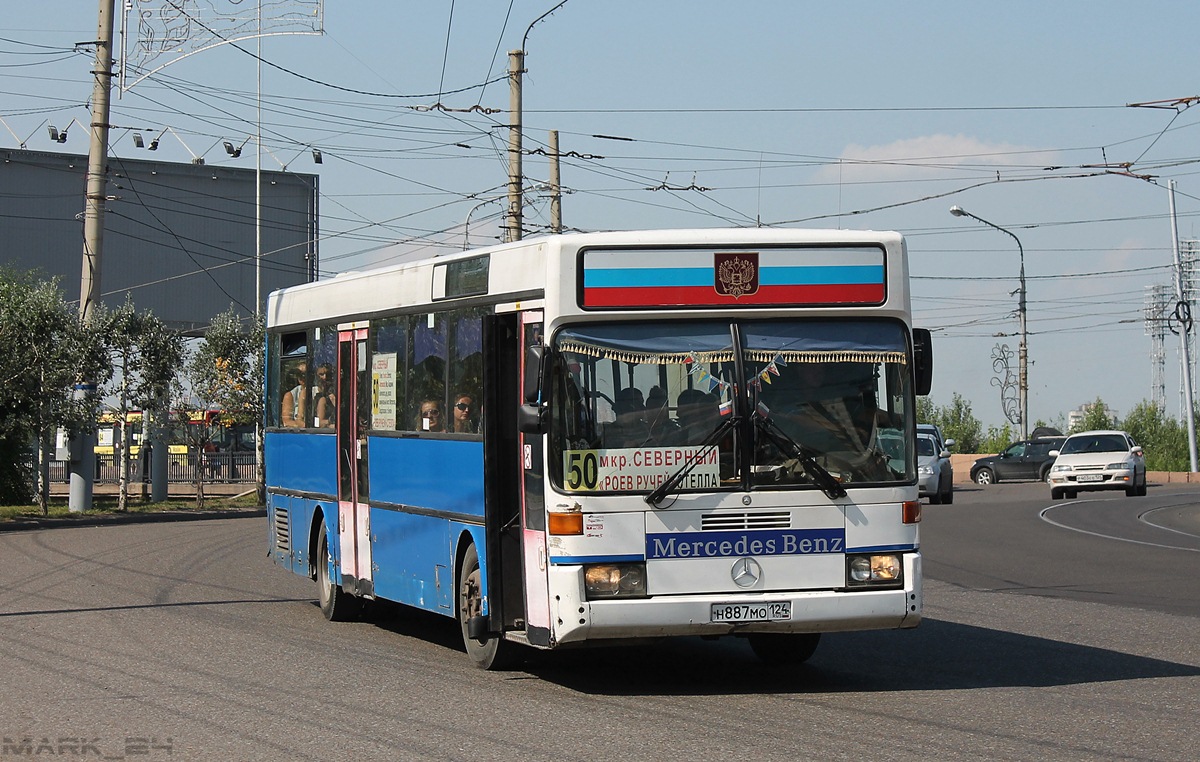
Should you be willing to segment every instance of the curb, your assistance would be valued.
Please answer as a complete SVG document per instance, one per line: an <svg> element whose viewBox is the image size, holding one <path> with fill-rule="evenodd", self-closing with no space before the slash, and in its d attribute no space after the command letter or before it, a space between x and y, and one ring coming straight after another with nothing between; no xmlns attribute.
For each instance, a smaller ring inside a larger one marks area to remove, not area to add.
<svg viewBox="0 0 1200 762"><path fill-rule="evenodd" d="M17 517L11 520L0 522L0 533L18 531L78 527L87 527L136 524L210 520L234 518L264 518L267 514L265 508L248 510L194 511L185 510L158 512L148 512L72 517L41 517L37 516Z"/></svg>

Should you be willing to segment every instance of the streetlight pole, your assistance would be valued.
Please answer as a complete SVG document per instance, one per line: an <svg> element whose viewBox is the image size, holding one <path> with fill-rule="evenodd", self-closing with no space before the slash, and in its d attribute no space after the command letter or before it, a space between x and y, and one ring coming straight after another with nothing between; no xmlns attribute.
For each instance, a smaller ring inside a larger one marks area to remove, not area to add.
<svg viewBox="0 0 1200 762"><path fill-rule="evenodd" d="M1017 244L1020 258L1018 315L1019 321L1019 376L1018 380L1020 415L1021 439L1028 438L1028 378L1027 317L1026 284L1023 247L1018 237L1009 230L977 216L956 205L951 207L950 214L959 217L969 217L1010 236Z"/></svg>

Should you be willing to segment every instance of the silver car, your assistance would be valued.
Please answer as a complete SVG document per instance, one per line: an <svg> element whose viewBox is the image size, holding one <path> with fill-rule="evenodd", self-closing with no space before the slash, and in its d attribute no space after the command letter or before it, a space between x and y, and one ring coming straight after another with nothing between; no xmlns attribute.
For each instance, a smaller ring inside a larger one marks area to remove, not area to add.
<svg viewBox="0 0 1200 762"><path fill-rule="evenodd" d="M931 504L951 504L953 500L953 476L949 451L940 448L936 438L929 434L917 433L917 466L919 486L919 495L923 497L928 496Z"/></svg>
<svg viewBox="0 0 1200 762"><path fill-rule="evenodd" d="M1146 496L1146 467L1142 448L1124 431L1104 430L1083 432L1069 436L1057 452L1051 452L1056 458L1050 472L1049 479L1052 499L1074 498L1078 491L1115 489L1124 489L1127 496Z"/></svg>

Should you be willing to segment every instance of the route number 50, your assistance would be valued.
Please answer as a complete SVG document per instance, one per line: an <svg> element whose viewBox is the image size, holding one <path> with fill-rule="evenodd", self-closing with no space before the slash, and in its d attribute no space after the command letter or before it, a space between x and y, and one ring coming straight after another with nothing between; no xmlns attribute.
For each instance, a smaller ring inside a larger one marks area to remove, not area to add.
<svg viewBox="0 0 1200 762"><path fill-rule="evenodd" d="M597 453L591 449L582 451L566 451L565 456L565 465L566 485L569 490L595 490L598 480L598 462Z"/></svg>

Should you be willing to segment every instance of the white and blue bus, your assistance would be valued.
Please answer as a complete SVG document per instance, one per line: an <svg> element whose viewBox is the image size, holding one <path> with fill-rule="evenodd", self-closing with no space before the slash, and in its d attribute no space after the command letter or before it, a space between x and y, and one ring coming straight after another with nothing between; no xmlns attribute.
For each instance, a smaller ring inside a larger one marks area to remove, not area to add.
<svg viewBox="0 0 1200 762"><path fill-rule="evenodd" d="M543 237L337 277L276 292L269 297L265 451L270 553L275 562L316 581L321 609L331 621L354 616L364 600L386 599L457 619L468 655L482 668L500 668L522 646L546 648L655 636L743 636L765 660L795 663L810 657L822 632L914 627L921 618L920 506L915 463L915 395L928 394L933 363L928 331L912 328L905 244L898 233L763 229L712 229L602 233Z"/></svg>

